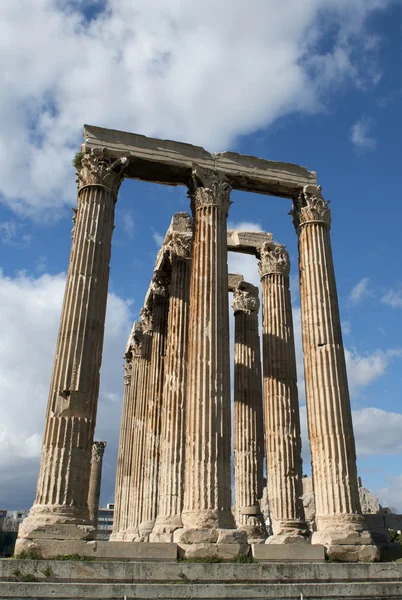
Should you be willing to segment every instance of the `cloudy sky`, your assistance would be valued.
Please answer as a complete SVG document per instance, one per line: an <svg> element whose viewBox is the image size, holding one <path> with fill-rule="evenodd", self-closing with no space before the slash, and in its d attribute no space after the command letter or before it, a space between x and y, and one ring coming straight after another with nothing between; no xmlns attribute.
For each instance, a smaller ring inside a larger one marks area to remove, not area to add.
<svg viewBox="0 0 402 600"><path fill-rule="evenodd" d="M402 511L402 346L401 200L401 102L402 0L170 0L1 0L0 5L0 319L0 508L30 508L35 492L44 417L70 245L71 218L76 199L75 176L71 161L80 146L84 123L199 144L211 151L229 150L302 165L316 171L325 197L332 201L332 238L358 453L358 468L364 484L379 495L381 501ZM190 209L184 190L125 180L117 203L105 345L96 439L107 439L102 502L112 501L122 393L122 356L132 321L138 317L159 244L174 211ZM299 369L301 415L305 419L300 330L296 238L286 200L235 192L229 218L232 225L273 232L276 240L287 245L292 259L292 286ZM230 269L258 282L254 258L230 257ZM305 472L309 472L308 443L304 432Z"/></svg>

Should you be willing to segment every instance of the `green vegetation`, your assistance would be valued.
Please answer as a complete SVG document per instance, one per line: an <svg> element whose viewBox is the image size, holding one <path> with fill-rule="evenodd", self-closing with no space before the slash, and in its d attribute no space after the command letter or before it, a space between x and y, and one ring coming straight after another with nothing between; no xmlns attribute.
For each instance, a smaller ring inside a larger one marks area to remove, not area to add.
<svg viewBox="0 0 402 600"><path fill-rule="evenodd" d="M19 554L13 556L14 559L25 560L43 560L43 558L38 548L34 546L32 546L26 550L22 550Z"/></svg>
<svg viewBox="0 0 402 600"><path fill-rule="evenodd" d="M48 564L43 571L42 570L44 576L48 578L48 576L49 578L51 574L51 570Z"/></svg>
<svg viewBox="0 0 402 600"><path fill-rule="evenodd" d="M77 171L81 169L82 165L82 159L84 155L84 152L78 152L74 157L72 161L72 165L74 166Z"/></svg>

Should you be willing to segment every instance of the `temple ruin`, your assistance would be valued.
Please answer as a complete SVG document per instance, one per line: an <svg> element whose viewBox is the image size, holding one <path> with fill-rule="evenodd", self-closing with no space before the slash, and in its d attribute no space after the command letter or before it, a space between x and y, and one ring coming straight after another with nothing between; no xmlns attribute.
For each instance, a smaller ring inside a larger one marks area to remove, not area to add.
<svg viewBox="0 0 402 600"><path fill-rule="evenodd" d="M160 552L177 547L182 556L229 558L248 553L251 544L256 555L271 556L274 548L298 547L296 554L313 559L324 546L328 556L342 560L377 561L379 552L368 532L360 506L352 419L330 238L331 215L314 172L299 166L230 153L211 154L198 147L85 125L80 167L77 174L78 195L69 265L50 391L36 499L29 515L20 528L17 551L35 544L46 557L63 553L67 548L81 554L94 535L98 470L91 460L98 398L115 203L124 177L187 187L192 214L175 213L159 253L139 321L133 324L125 353L123 405L116 482L114 531L104 556L132 556L142 552ZM301 444L294 337L289 282L290 259L285 247L274 240L272 233L227 231L231 189L287 198L293 202L291 213L298 241L302 330L308 424L314 486L316 530L310 536L303 510ZM253 254L258 262L262 294L239 274L228 274L228 251ZM232 292L235 329L233 405L231 400L228 291ZM266 458L267 490L273 535L268 536L259 501L262 496L264 454ZM231 460L234 464L235 503L232 507ZM259 306L262 314L262 358L260 347ZM234 425L234 457L231 438L232 409Z"/></svg>

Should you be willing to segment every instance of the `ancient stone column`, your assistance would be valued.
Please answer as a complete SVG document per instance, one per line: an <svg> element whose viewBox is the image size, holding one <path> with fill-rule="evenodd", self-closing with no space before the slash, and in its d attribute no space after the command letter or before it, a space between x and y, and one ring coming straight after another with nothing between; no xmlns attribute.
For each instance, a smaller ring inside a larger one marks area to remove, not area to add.
<svg viewBox="0 0 402 600"><path fill-rule="evenodd" d="M129 505L131 493L132 465L133 444L135 432L134 427L134 413L138 400L139 367L141 359L142 339L141 322L135 322L131 331L125 354L126 362L124 366L124 391L117 466L115 490L114 512L112 540L124 540L128 524Z"/></svg>
<svg viewBox="0 0 402 600"><path fill-rule="evenodd" d="M23 538L40 537L52 538L53 530L59 539L81 539L91 537L93 530L89 518L87 501L90 470L90 460L96 417L103 343L112 235L114 227L114 208L122 178L122 169L128 159L120 159L112 163L104 153L93 151L82 158L82 167L78 174L78 204L54 365L48 404L39 478L35 502L28 517L19 531L20 540L17 551L24 545Z"/></svg>
<svg viewBox="0 0 402 600"><path fill-rule="evenodd" d="M234 369L234 462L235 484L235 515L237 527L247 533L249 543L259 543L267 537L264 519L259 506L259 483L262 479L264 454L260 442L263 436L258 430L263 428L262 415L262 385L260 341L258 326L258 315L259 307L258 288L243 281L234 290L233 304L235 327Z"/></svg>
<svg viewBox="0 0 402 600"><path fill-rule="evenodd" d="M107 444L103 441L94 441L92 448L92 454L90 476L88 496L88 506L90 519L94 527L97 528L99 503L101 487L102 470L104 450Z"/></svg>
<svg viewBox="0 0 402 600"><path fill-rule="evenodd" d="M299 258L301 309L307 409L316 509L316 521L317 531L313 533L312 542L325 544L334 557L348 560L348 556L360 560L374 560L377 556L377 549L373 546L371 537L365 529L365 522L361 512L357 481L355 446L345 360L330 237L330 208L322 196L320 187L308 184L295 200L292 213L299 240Z"/></svg>
<svg viewBox="0 0 402 600"><path fill-rule="evenodd" d="M130 448L127 450L130 454L131 473L127 521L126 528L124 532L124 541L142 541L139 532L139 525L142 519L145 456L146 434L148 414L149 388L149 378L152 350L153 324L152 308L146 304L140 311L142 335L140 353L138 357L138 378L133 405L134 409Z"/></svg>
<svg viewBox="0 0 402 600"><path fill-rule="evenodd" d="M221 530L234 527L234 520L231 511L231 478L230 474L231 432L228 290L227 249L227 220L230 186L220 175L196 169L193 173L190 189L194 222L194 235L190 292L188 379L187 389L184 503L182 517L184 528L174 532L174 540L182 545L207 544L230 540Z"/></svg>
<svg viewBox="0 0 402 600"><path fill-rule="evenodd" d="M278 244L266 243L261 248L259 268L262 286L263 328L263 362L265 417L268 498L273 535L268 538L267 543L305 542L308 537L308 531L304 518L304 510L302 500L302 469L300 424L298 400L297 379L292 310L289 285L289 258L285 247Z"/></svg>
<svg viewBox="0 0 402 600"><path fill-rule="evenodd" d="M150 537L150 542L172 542L173 532L182 526L181 514L183 506L183 480L185 433L184 423L187 374L188 322L191 266L192 232L192 219L185 213L177 213L176 220L180 219L180 228L188 232L171 232L164 245L169 252L172 271L171 275L168 324L168 332L164 372L164 381L162 407L161 442L159 485L158 495L159 499L158 514L153 531Z"/></svg>
<svg viewBox="0 0 402 600"><path fill-rule="evenodd" d="M148 410L145 439L144 470L143 474L144 482L142 512L142 518L139 528L141 539L147 542L154 526L157 514L158 502L158 486L160 451L161 421L162 399L164 371L169 302L169 289L170 277L161 271L154 271L151 287L153 294L153 329L152 350L149 377Z"/></svg>

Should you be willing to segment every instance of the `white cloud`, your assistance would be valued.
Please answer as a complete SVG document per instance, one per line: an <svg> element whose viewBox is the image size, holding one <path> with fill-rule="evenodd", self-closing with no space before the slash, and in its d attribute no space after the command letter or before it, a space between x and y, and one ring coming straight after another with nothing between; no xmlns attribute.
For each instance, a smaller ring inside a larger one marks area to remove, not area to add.
<svg viewBox="0 0 402 600"><path fill-rule="evenodd" d="M369 278L365 277L360 280L352 289L349 295L349 300L350 304L355 305L371 295L368 284L369 284Z"/></svg>
<svg viewBox="0 0 402 600"><path fill-rule="evenodd" d="M349 386L351 395L356 394L363 388L369 386L377 379L385 374L388 367L394 358L402 358L402 349L391 349L386 351L376 350L372 353L360 354L353 350L349 350L345 348L345 355L348 377Z"/></svg>
<svg viewBox="0 0 402 600"><path fill-rule="evenodd" d="M247 3L230 0L204 0L164 2L160 0L105 0L104 9L87 21L81 12L83 4L74 1L42 0L24 3L24 11L15 0L1 0L0 12L0 193L13 210L43 219L47 207L53 218L63 204L70 204L75 195L74 176L71 161L79 147L83 123L89 123L205 145L209 150L224 150L238 136L268 126L281 116L299 111L308 112L317 111L341 84L360 85L363 80L375 82L369 60L377 51L375 45L369 43L364 24L374 10L387 7L392 0L289 0L279 3L275 0L251 0Z"/></svg>
<svg viewBox="0 0 402 600"><path fill-rule="evenodd" d="M391 508L396 511L397 514L402 514L402 474L397 476L386 476L385 478L389 486L376 489L375 493L379 499L382 506L386 506Z"/></svg>
<svg viewBox="0 0 402 600"><path fill-rule="evenodd" d="M402 414L385 411L381 409L373 407L369 407L353 411L353 421L356 444L356 451L358 456L375 455L395 455L402 454L402 439L401 435L402 421Z"/></svg>
<svg viewBox="0 0 402 600"><path fill-rule="evenodd" d="M352 126L351 131L350 138L355 147L361 150L374 150L377 145L377 140L372 136L371 132L373 125L373 120L363 116Z"/></svg>
<svg viewBox="0 0 402 600"><path fill-rule="evenodd" d="M133 239L135 225L134 224L134 219L132 214L131 211L126 211L123 216L123 229L129 239Z"/></svg>
<svg viewBox="0 0 402 600"><path fill-rule="evenodd" d="M351 325L350 321L342 321L342 330L343 334L348 335L351 333Z"/></svg>
<svg viewBox="0 0 402 600"><path fill-rule="evenodd" d="M387 304L393 308L402 308L402 290L394 290L390 289L386 294L382 296L381 301L382 303Z"/></svg>
<svg viewBox="0 0 402 600"><path fill-rule="evenodd" d="M164 239L164 236L159 233L155 231L153 231L152 236L158 249L160 248L163 243Z"/></svg>
<svg viewBox="0 0 402 600"><path fill-rule="evenodd" d="M31 241L31 237L29 233L24 232L24 225L13 220L9 220L0 222L0 241L6 245L15 246L24 246L28 245Z"/></svg>
<svg viewBox="0 0 402 600"><path fill-rule="evenodd" d="M14 278L7 278L0 273L0 329L2 333L0 343L0 453L4 458L0 467L0 505L11 507L17 505L29 507L35 492L48 392L65 281L64 273L52 276L45 274L33 279L22 273ZM102 437L109 442L105 457L105 487L113 494L116 448L119 431L123 375L122 366L122 356L131 324L127 304L114 294L109 294L105 333L105 342L101 381L101 387L96 435Z"/></svg>

